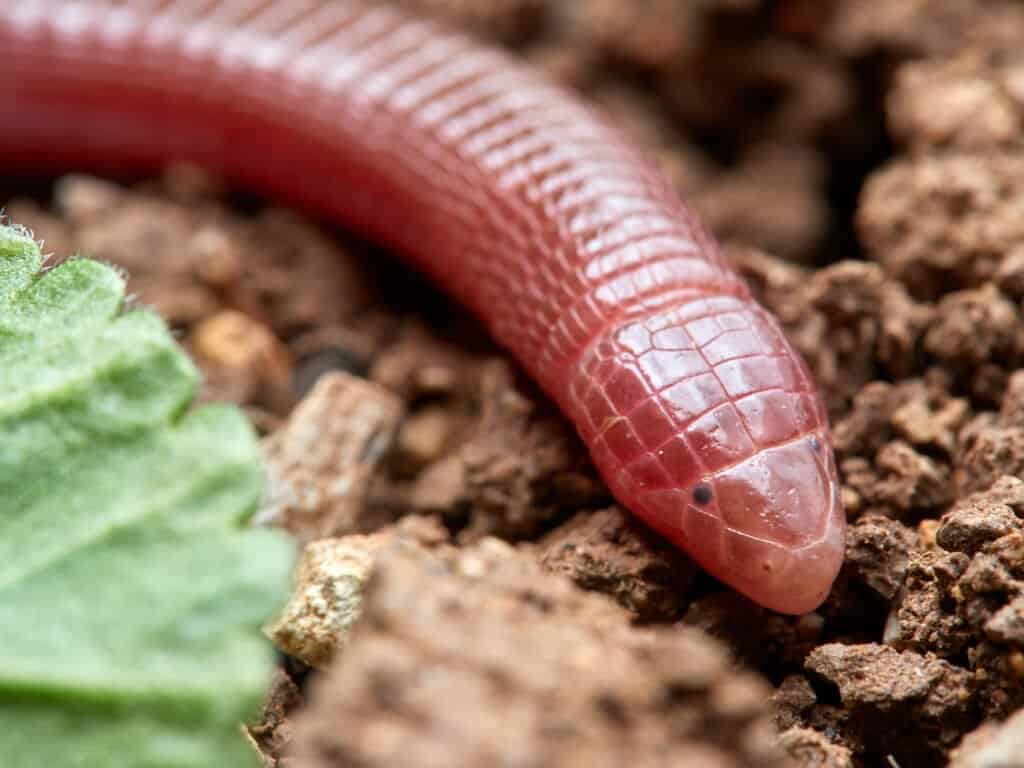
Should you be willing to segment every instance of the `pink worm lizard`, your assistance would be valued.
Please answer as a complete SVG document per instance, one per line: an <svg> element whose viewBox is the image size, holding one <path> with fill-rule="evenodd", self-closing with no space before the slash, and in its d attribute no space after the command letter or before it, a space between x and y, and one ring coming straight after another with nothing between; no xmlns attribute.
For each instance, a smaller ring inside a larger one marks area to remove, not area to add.
<svg viewBox="0 0 1024 768"><path fill-rule="evenodd" d="M574 423L600 473L618 500L718 578L766 607L793 614L814 610L827 595L843 558L845 525L825 411L806 367L771 316L723 260L717 245L657 171L601 116L513 58L387 6L337 0L0 0L0 45L6 69L0 88L0 157L8 169L140 171L178 159L204 165L227 178L333 218L397 250L472 311Z"/></svg>

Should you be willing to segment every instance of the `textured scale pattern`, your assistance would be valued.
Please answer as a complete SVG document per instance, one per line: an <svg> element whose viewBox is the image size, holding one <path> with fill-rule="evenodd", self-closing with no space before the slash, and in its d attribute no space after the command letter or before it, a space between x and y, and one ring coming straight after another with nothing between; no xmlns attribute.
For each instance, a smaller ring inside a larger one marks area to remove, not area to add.
<svg viewBox="0 0 1024 768"><path fill-rule="evenodd" d="M153 169L173 159L196 162L241 183L323 214L396 249L474 312L575 423L600 472L621 502L689 553L714 575L770 608L793 613L814 609L824 598L841 563L845 526L823 409L807 371L770 315L754 303L709 236L658 173L604 118L509 57L429 22L409 17L386 5L336 0L0 0L0 40L8 72L0 84L0 156L6 167L123 171Z"/></svg>

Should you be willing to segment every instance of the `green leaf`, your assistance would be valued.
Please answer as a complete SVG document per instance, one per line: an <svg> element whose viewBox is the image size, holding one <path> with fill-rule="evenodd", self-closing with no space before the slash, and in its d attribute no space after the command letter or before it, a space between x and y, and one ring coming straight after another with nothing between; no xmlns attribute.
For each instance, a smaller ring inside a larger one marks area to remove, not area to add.
<svg viewBox="0 0 1024 768"><path fill-rule="evenodd" d="M278 533L244 526L262 496L263 480L258 443L250 425L235 408L215 406L189 410L199 375L154 313L124 307L124 282L115 269L79 258L40 274L41 252L26 232L0 225L0 764L8 768L252 766L257 760L239 731L266 689L271 668L270 650L257 629L284 597L293 551Z"/></svg>

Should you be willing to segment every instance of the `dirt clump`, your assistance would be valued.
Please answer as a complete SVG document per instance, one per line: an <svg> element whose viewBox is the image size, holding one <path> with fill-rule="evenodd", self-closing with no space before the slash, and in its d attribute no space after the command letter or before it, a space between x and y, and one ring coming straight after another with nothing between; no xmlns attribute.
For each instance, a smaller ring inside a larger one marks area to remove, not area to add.
<svg viewBox="0 0 1024 768"><path fill-rule="evenodd" d="M312 391L297 407L283 426L265 439L264 450L268 464L268 497L258 518L261 523L281 526L302 542L348 533L373 531L382 524L367 499L370 482L377 464L390 447L403 412L403 404L396 396L372 383L341 372L332 372L322 376Z"/></svg>
<svg viewBox="0 0 1024 768"><path fill-rule="evenodd" d="M809 728L794 727L781 733L779 737L780 744L798 765L810 768L853 768L854 763L849 749L832 743L819 732Z"/></svg>
<svg viewBox="0 0 1024 768"><path fill-rule="evenodd" d="M260 757L265 768L275 768L281 764L279 757L293 738L292 714L306 703L300 687L289 673L283 669L279 669L275 674L268 693L260 712L253 723L245 727L245 735L255 751Z"/></svg>
<svg viewBox="0 0 1024 768"><path fill-rule="evenodd" d="M432 553L404 544L378 559L363 604L363 615L338 666L312 687L309 706L297 719L294 743L298 764L312 766L484 766L504 762L514 755L520 764L536 766L655 766L675 763L706 766L786 765L771 733L767 686L750 674L734 671L722 648L690 629L641 630L630 627L621 610L603 598L578 591L569 581L543 572L535 560L494 539L483 539L473 546Z"/></svg>
<svg viewBox="0 0 1024 768"><path fill-rule="evenodd" d="M520 387L511 368L502 361L487 361L476 370L474 399L478 407L463 425L464 441L423 468L411 488L411 503L419 511L446 514L459 529L460 539L469 543L489 534L515 540L532 538L576 509L610 500L607 493L584 458L576 436L539 396Z"/></svg>
<svg viewBox="0 0 1024 768"><path fill-rule="evenodd" d="M303 549L294 574L295 585L290 601L263 630L279 650L309 667L325 670L337 655L343 651L361 615L363 598L376 561L381 553L397 541L409 541L431 550L449 543L448 533L435 518L409 516L370 535L352 534L337 538L319 538L308 543Z"/></svg>
<svg viewBox="0 0 1024 768"><path fill-rule="evenodd" d="M856 645L828 644L816 648L807 658L806 667L809 672L835 686L842 702L850 713L846 737L856 740L856 751L862 754L894 755L898 763L916 765L937 760L971 721L970 712L971 699L967 690L970 673L939 659L875 644ZM912 733L891 728L886 724L905 720L916 723Z"/></svg>
<svg viewBox="0 0 1024 768"><path fill-rule="evenodd" d="M1024 713L1017 713L1004 723L988 722L966 737L960 745L951 753L950 768L1005 768L1019 763L1021 754L1024 754Z"/></svg>
<svg viewBox="0 0 1024 768"><path fill-rule="evenodd" d="M665 621L678 617L684 609L695 570L693 563L676 549L667 544L617 505L595 512L582 512L556 528L539 542L540 562L548 569L568 576L582 588L602 592L613 597L641 621Z"/></svg>

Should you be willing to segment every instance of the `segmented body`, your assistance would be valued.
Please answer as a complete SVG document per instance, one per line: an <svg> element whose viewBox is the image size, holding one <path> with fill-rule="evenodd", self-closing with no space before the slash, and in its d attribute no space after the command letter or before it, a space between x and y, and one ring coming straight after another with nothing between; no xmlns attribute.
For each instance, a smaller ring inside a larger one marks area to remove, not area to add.
<svg viewBox="0 0 1024 768"><path fill-rule="evenodd" d="M753 302L744 284L722 259L717 245L654 168L600 115L505 54L386 6L335 0L0 0L0 45L7 69L0 88L0 162L27 169L151 170L174 159L199 163L237 182L325 215L394 248L477 315L575 424L602 475L619 500L724 581L769 607L788 612L810 611L823 599L841 563L844 529L825 413L807 370L769 313Z"/></svg>

